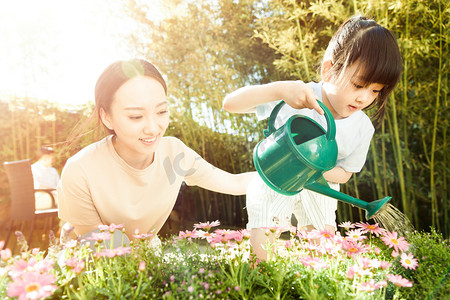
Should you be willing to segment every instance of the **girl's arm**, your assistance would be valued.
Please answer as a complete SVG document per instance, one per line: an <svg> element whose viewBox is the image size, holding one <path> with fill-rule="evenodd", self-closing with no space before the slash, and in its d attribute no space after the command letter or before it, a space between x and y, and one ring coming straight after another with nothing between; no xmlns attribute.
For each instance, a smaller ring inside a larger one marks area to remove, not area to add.
<svg viewBox="0 0 450 300"><path fill-rule="evenodd" d="M226 111L234 113L242 113L253 112L257 105L279 100L283 100L292 107L297 109L306 108L314 109L323 115L323 111L317 102L317 98L313 90L301 81L278 81L276 82L261 85L249 86L240 88L226 96L224 100L223 107Z"/></svg>
<svg viewBox="0 0 450 300"><path fill-rule="evenodd" d="M324 172L323 176L327 181L335 183L339 183L341 184L346 183L350 179L353 174L353 173L346 171L342 168L337 166L332 169L328 171Z"/></svg>

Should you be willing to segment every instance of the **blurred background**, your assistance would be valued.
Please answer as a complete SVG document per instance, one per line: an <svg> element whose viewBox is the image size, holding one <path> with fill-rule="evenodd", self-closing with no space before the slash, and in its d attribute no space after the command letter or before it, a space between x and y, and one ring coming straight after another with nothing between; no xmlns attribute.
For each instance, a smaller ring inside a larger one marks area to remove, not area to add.
<svg viewBox="0 0 450 300"><path fill-rule="evenodd" d="M401 81L389 100L385 120L374 136L365 168L340 189L345 193L370 202L388 195L394 197L390 202L406 215L417 230L428 230L433 226L447 238L450 232L449 211L449 157L447 132L449 127L448 93L449 43L449 3L443 0L361 0L345 1L321 0L302 1L296 0L158 0L90 1L24 0L8 1L0 0L2 7L0 14L0 162L27 159L36 160L35 150L42 146L52 146L56 153L55 167L60 173L67 159L85 146L102 138L104 133L94 128L90 134L83 136L76 148L64 154L61 149L76 124L88 117L92 110L95 81L104 68L115 60L140 57L150 60L159 68L168 83L171 122L167 135L177 136L212 164L233 173L253 171L252 152L257 142L263 139L262 131L268 122L258 122L253 115L230 114L221 109L224 96L238 87L284 79L319 80L318 68L329 39L341 23L354 14L362 14L374 18L397 35L403 59L403 72ZM238 197L214 193L194 187L184 187L181 191L173 214L163 230L164 235L192 228L193 223L218 220L226 227L244 228L247 221L244 196ZM10 191L4 168L0 168L0 240L4 239L6 225L9 220ZM337 222L364 220L364 211L339 202Z"/></svg>

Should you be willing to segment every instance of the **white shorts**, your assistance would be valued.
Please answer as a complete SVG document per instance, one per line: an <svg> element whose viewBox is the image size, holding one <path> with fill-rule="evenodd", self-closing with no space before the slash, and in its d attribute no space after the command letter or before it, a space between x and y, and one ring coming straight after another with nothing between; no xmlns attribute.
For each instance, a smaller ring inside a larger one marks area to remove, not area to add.
<svg viewBox="0 0 450 300"><path fill-rule="evenodd" d="M310 225L319 230L325 229L325 224L336 227L336 220L337 200L305 189L293 196L286 196L278 193L265 184L263 180L259 176L255 176L247 188L246 199L246 204L249 221L247 225L247 229L266 227L278 227L291 226L291 217L293 213L297 220L297 227L300 228L304 226ZM338 184L329 183L330 187L336 190L340 189Z"/></svg>

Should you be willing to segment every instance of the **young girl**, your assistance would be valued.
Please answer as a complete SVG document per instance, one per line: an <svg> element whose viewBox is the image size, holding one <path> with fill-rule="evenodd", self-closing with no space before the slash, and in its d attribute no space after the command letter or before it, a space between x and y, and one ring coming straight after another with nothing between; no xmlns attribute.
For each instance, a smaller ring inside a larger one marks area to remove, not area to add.
<svg viewBox="0 0 450 300"><path fill-rule="evenodd" d="M58 190L60 218L73 226L76 235L89 235L101 225L123 224L128 238L132 238L137 230L140 234L158 233L171 212L183 181L190 185L196 185L213 191L237 195L245 194L247 186L254 173L246 173L234 175L216 168L207 162L176 137L163 136L169 124L169 108L166 83L158 70L149 62L137 59L129 61L118 61L107 67L98 79L95 89L95 113L110 135L86 147L69 159L63 169Z"/></svg>
<svg viewBox="0 0 450 300"><path fill-rule="evenodd" d="M354 16L345 22L333 36L326 50L321 66L322 82L283 81L257 86L242 87L225 97L223 106L227 111L241 113L255 111L259 119L267 118L280 98L287 103L277 115L276 128L285 123L289 117L295 114L303 114L315 120L326 129L326 122L317 100L322 101L332 114L336 122L336 139L338 146L338 159L336 167L322 174L332 188L339 190L339 183L345 183L351 178L352 174L360 171L364 164L374 130L374 126L363 110L375 106L377 110L374 117L378 123L382 120L387 99L399 80L402 67L399 49L395 38L390 31L379 25L373 20L360 16ZM336 230L335 213L337 209L337 200L304 189L299 194L292 196L282 196L266 186L260 177L256 176L249 186L247 192L247 207L249 220L247 228L251 230L251 242L254 252L261 258L265 259L267 254L263 247L268 239L262 227L290 226L291 214L295 215L300 229Z"/></svg>

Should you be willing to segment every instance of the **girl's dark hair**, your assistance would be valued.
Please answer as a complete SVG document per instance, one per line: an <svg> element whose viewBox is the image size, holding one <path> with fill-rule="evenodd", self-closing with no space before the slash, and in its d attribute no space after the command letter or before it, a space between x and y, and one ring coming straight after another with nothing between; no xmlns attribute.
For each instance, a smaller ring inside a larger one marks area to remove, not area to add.
<svg viewBox="0 0 450 300"><path fill-rule="evenodd" d="M356 62L360 63L359 67L357 71L366 85L373 83L378 83L384 85L379 95L371 105L367 109L374 107L378 108L373 117L376 128L380 125L385 113L385 107L388 96L393 90L399 81L402 70L402 64L400 52L396 39L392 33L387 29L378 24L374 20L361 16L354 16L343 23L331 39L325 54L324 60L331 60L333 64L332 71L333 76L339 77L345 69L349 67Z"/></svg>
<svg viewBox="0 0 450 300"><path fill-rule="evenodd" d="M102 73L97 80L95 88L95 108L89 117L84 121L76 126L74 131L70 135L61 152L62 154L67 155L71 149L80 139L85 134L93 132L99 132L97 129L101 128L102 123L100 115L100 110L102 109L106 112L110 112L112 102L113 102L115 93L124 83L133 78L139 76L146 76L154 78L161 83L167 96L167 85L161 74L155 66L146 60L140 59L134 59L130 60L125 60L117 61L109 65ZM114 134L114 131L109 129L105 126L102 127L109 134ZM94 129L91 129L95 122L97 123Z"/></svg>
<svg viewBox="0 0 450 300"><path fill-rule="evenodd" d="M131 60L114 62L105 69L98 79L95 88L95 109L94 114L96 114L99 122L100 122L100 109L102 109L106 112L110 112L110 108L115 94L120 87L131 78L139 76L146 76L151 77L159 81L163 87L167 96L167 88L166 83L162 76L155 66L146 60L138 59ZM113 135L114 131L105 127L106 131Z"/></svg>

